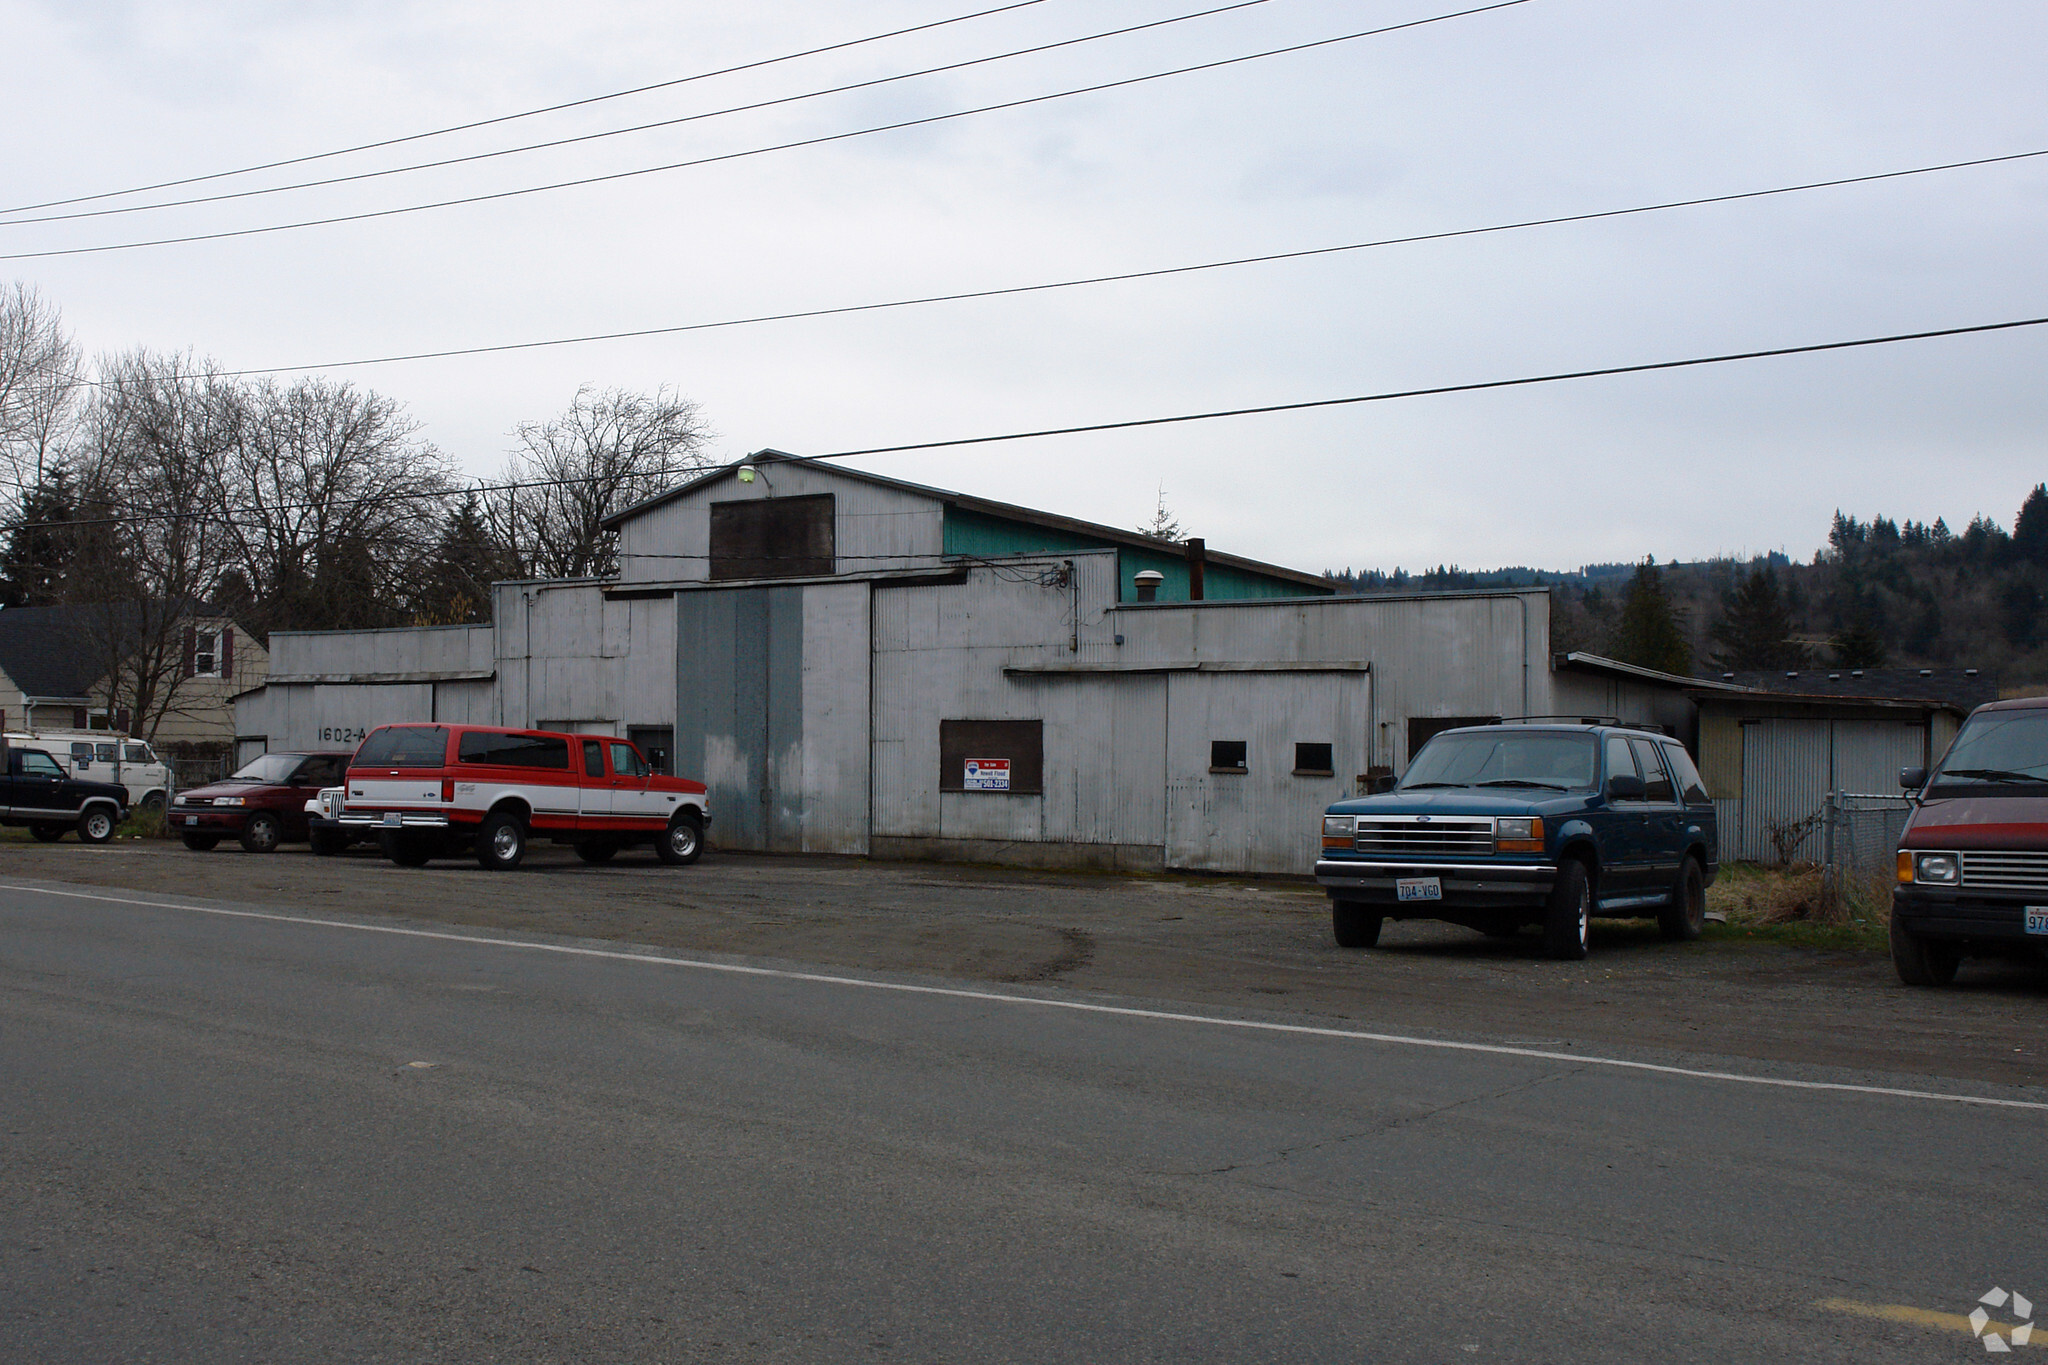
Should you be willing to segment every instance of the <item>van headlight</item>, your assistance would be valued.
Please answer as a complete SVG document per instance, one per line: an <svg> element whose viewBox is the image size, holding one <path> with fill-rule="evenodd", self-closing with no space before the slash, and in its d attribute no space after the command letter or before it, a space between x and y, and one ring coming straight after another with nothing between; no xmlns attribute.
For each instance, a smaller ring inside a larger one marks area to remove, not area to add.
<svg viewBox="0 0 2048 1365"><path fill-rule="evenodd" d="M216 806L231 806L237 807L245 805L245 798L238 796L216 797L212 804Z"/></svg>
<svg viewBox="0 0 2048 1365"><path fill-rule="evenodd" d="M1957 854L1944 852L1917 852L1912 855L1913 881L1935 885L1958 885L1960 880L1960 859Z"/></svg>

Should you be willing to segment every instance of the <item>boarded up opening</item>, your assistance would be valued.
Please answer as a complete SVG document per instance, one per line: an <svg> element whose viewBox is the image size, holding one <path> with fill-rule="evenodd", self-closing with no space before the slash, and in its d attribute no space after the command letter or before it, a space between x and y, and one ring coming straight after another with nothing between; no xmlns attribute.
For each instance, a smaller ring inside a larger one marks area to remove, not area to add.
<svg viewBox="0 0 2048 1365"><path fill-rule="evenodd" d="M1004 791L1029 794L1043 793L1042 720L1015 721L941 720L940 791ZM1004 771L990 766L1007 763L1006 786L1000 786L994 776L980 776L980 785L970 788L967 781L969 764L977 764L977 773Z"/></svg>
<svg viewBox="0 0 2048 1365"><path fill-rule="evenodd" d="M717 580L828 576L835 571L834 494L820 494L712 503L710 509L710 579Z"/></svg>

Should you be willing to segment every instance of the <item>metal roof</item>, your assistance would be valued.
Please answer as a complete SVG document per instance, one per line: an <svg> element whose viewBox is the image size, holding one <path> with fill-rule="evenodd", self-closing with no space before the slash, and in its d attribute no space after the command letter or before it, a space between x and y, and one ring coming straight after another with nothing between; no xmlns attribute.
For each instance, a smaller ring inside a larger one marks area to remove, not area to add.
<svg viewBox="0 0 2048 1365"><path fill-rule="evenodd" d="M1186 544L1152 539L1140 533L916 483L766 448L745 458L717 468L644 501L611 514L601 524L610 531L633 518L735 475L742 466L784 463L805 465L839 477L925 496L960 509L1109 542L1117 546L1186 558ZM1321 575L1206 549L1205 561L1301 584L1334 594L1334 586Z"/></svg>

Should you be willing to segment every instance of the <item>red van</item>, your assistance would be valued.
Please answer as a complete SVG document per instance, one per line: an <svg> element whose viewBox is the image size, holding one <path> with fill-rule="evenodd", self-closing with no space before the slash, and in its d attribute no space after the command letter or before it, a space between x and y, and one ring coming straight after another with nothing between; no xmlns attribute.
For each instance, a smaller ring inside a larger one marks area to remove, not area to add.
<svg viewBox="0 0 2048 1365"><path fill-rule="evenodd" d="M697 861L710 817L704 784L657 774L631 742L607 737L462 725L405 724L380 727L365 738L349 763L339 824L356 833L375 834L386 856L402 866L421 866L432 858L472 850L485 870L508 870L519 865L531 837L571 843L584 862L605 863L621 848L651 842L663 863L680 866Z"/></svg>
<svg viewBox="0 0 2048 1365"><path fill-rule="evenodd" d="M1987 704L1974 710L1933 772L1911 767L1900 772L1901 785L1913 793L1914 808L1900 837L1890 928L1891 953L1900 979L1915 986L1944 986L1954 978L1962 957L2025 951L2048 955L2048 696Z"/></svg>

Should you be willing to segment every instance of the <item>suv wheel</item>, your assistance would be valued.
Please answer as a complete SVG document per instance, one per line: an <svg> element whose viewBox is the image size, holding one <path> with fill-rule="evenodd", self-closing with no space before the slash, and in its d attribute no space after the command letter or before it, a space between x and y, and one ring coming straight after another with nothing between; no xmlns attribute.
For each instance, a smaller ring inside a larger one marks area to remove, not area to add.
<svg viewBox="0 0 2048 1365"><path fill-rule="evenodd" d="M1368 948L1376 946L1384 923L1384 916L1372 911L1369 906L1356 902L1333 900L1331 904L1333 931L1336 944L1346 948Z"/></svg>
<svg viewBox="0 0 2048 1365"><path fill-rule="evenodd" d="M1672 895L1672 904L1659 912L1658 921L1661 935L1668 941L1691 941L1699 938L1703 930L1705 911L1705 890L1704 875L1698 862L1689 856L1685 861Z"/></svg>
<svg viewBox="0 0 2048 1365"><path fill-rule="evenodd" d="M527 836L525 826L516 814L500 810L487 816L478 830L475 847L479 864L484 870L507 871L517 868L526 852Z"/></svg>
<svg viewBox="0 0 2048 1365"><path fill-rule="evenodd" d="M66 831L66 826L43 823L31 826L31 833L36 840L47 843L59 841Z"/></svg>
<svg viewBox="0 0 2048 1365"><path fill-rule="evenodd" d="M250 816L240 836L240 842L244 849L250 853L265 854L274 852L282 840L282 827L276 815L265 812L259 812Z"/></svg>
<svg viewBox="0 0 2048 1365"><path fill-rule="evenodd" d="M1582 960L1588 956L1592 907L1591 882L1586 865L1575 858L1568 858L1561 864L1557 880L1553 887L1544 925L1544 944L1547 955L1558 960Z"/></svg>
<svg viewBox="0 0 2048 1365"><path fill-rule="evenodd" d="M1898 975L1905 985L1920 987L1938 987L1950 984L1957 973L1961 956L1960 950L1952 944L1928 940L1913 934L1903 926L1895 915L1891 920L1889 933L1891 956Z"/></svg>
<svg viewBox="0 0 2048 1365"><path fill-rule="evenodd" d="M703 844L702 820L694 810L679 811L656 842L656 850L661 862L675 867L695 863L701 855Z"/></svg>
<svg viewBox="0 0 2048 1365"><path fill-rule="evenodd" d="M107 842L112 838L116 823L115 815L105 806L94 806L87 809L79 818L77 826L79 836L85 843L98 844Z"/></svg>

